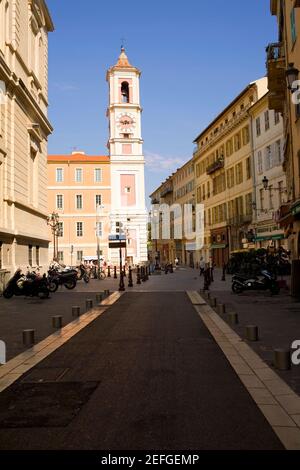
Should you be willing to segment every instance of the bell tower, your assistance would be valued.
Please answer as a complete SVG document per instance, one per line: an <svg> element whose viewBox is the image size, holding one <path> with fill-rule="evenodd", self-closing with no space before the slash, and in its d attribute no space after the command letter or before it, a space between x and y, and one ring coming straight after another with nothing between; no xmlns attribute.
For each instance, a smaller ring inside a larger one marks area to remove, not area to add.
<svg viewBox="0 0 300 470"><path fill-rule="evenodd" d="M107 80L109 87L109 103L107 114L109 121L109 140L108 144L111 166L111 223L113 228L118 224L120 232L126 235L127 241L126 257L128 262L137 264L147 261L147 213L145 201L145 185L144 170L145 162L143 154L143 142L141 132L141 120L142 110L140 102L140 81L141 71L130 64L124 48L122 47L120 56L116 64L107 71ZM111 250L111 261L115 260L119 255L115 250Z"/></svg>

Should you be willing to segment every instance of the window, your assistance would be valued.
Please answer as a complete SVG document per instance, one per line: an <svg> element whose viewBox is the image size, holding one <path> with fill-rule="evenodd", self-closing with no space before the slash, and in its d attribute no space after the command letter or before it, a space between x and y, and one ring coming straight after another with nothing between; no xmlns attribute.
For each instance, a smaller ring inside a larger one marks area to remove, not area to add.
<svg viewBox="0 0 300 470"><path fill-rule="evenodd" d="M276 125L278 124L280 120L280 116L279 112L275 111L274 112L274 124Z"/></svg>
<svg viewBox="0 0 300 470"><path fill-rule="evenodd" d="M76 195L76 208L79 210L83 209L83 196L81 195Z"/></svg>
<svg viewBox="0 0 300 470"><path fill-rule="evenodd" d="M236 172L236 184L241 184L243 181L243 169L242 162L238 163L235 168Z"/></svg>
<svg viewBox="0 0 300 470"><path fill-rule="evenodd" d="M283 157L281 149L281 141L280 139L275 142L275 165L281 165Z"/></svg>
<svg viewBox="0 0 300 470"><path fill-rule="evenodd" d="M283 181L279 181L278 185L279 191L278 190L279 198L279 205L282 205L283 203Z"/></svg>
<svg viewBox="0 0 300 470"><path fill-rule="evenodd" d="M38 246L36 246L36 266L39 267L40 265L40 247Z"/></svg>
<svg viewBox="0 0 300 470"><path fill-rule="evenodd" d="M77 262L81 263L83 259L83 251L77 251Z"/></svg>
<svg viewBox="0 0 300 470"><path fill-rule="evenodd" d="M249 156L246 160L246 178L248 181L251 177L251 161Z"/></svg>
<svg viewBox="0 0 300 470"><path fill-rule="evenodd" d="M129 86L128 82L124 81L121 85L121 99L122 103L129 103Z"/></svg>
<svg viewBox="0 0 300 470"><path fill-rule="evenodd" d="M267 111L264 113L265 121L265 131L268 131L270 128L269 113L269 111Z"/></svg>
<svg viewBox="0 0 300 470"><path fill-rule="evenodd" d="M263 211L264 209L264 197L265 191L264 189L260 189L260 207Z"/></svg>
<svg viewBox="0 0 300 470"><path fill-rule="evenodd" d="M259 116L256 120L256 135L259 136L261 135L261 126L260 119Z"/></svg>
<svg viewBox="0 0 300 470"><path fill-rule="evenodd" d="M64 179L63 170L62 168L57 168L56 171L56 182L61 183L59 182L63 182Z"/></svg>
<svg viewBox="0 0 300 470"><path fill-rule="evenodd" d="M267 146L265 150L265 170L270 170L268 169L272 168L272 159L271 146Z"/></svg>
<svg viewBox="0 0 300 470"><path fill-rule="evenodd" d="M94 174L94 178L96 183L98 183L102 182L102 169L100 168L96 168Z"/></svg>
<svg viewBox="0 0 300 470"><path fill-rule="evenodd" d="M249 126L247 126L243 128L242 133L243 141L243 145L247 145L249 142L250 141Z"/></svg>
<svg viewBox="0 0 300 470"><path fill-rule="evenodd" d="M102 222L97 222L96 227L96 236L98 237L102 237L103 235L103 229Z"/></svg>
<svg viewBox="0 0 300 470"><path fill-rule="evenodd" d="M273 187L271 184L269 187L269 208L271 211L274 207L273 200Z"/></svg>
<svg viewBox="0 0 300 470"><path fill-rule="evenodd" d="M235 182L234 167L233 167L228 170L227 171L227 186L228 188L232 188L234 186Z"/></svg>
<svg viewBox="0 0 300 470"><path fill-rule="evenodd" d="M77 237L83 237L83 223L81 222L77 222L76 225L76 233Z"/></svg>
<svg viewBox="0 0 300 470"><path fill-rule="evenodd" d="M260 175L263 171L263 167L262 152L260 151L258 151L258 172Z"/></svg>
<svg viewBox="0 0 300 470"><path fill-rule="evenodd" d="M59 262L63 262L64 260L64 252L62 251L58 251L58 260Z"/></svg>
<svg viewBox="0 0 300 470"><path fill-rule="evenodd" d="M28 263L31 268L33 265L33 249L32 245L29 245L28 248Z"/></svg>
<svg viewBox="0 0 300 470"><path fill-rule="evenodd" d="M231 139L226 142L226 156L229 157L232 155L233 151L232 139Z"/></svg>
<svg viewBox="0 0 300 470"><path fill-rule="evenodd" d="M63 222L58 222L57 227L57 236L59 237L63 237L64 235L64 229Z"/></svg>
<svg viewBox="0 0 300 470"><path fill-rule="evenodd" d="M102 205L102 195L98 194L97 196L96 194L96 207L100 205Z"/></svg>
<svg viewBox="0 0 300 470"><path fill-rule="evenodd" d="M250 193L246 195L245 198L246 211L246 215L252 215L252 193Z"/></svg>
<svg viewBox="0 0 300 470"><path fill-rule="evenodd" d="M83 170L81 168L77 168L75 171L75 181L78 183L82 182L83 178Z"/></svg>
<svg viewBox="0 0 300 470"><path fill-rule="evenodd" d="M240 150L241 146L241 135L242 134L238 133L234 136L234 145L235 151L236 151Z"/></svg>
<svg viewBox="0 0 300 470"><path fill-rule="evenodd" d="M296 20L295 9L294 7L291 11L290 17L291 29L291 36L292 44L293 46L295 42L297 38Z"/></svg>
<svg viewBox="0 0 300 470"><path fill-rule="evenodd" d="M131 192L131 187L128 186L124 188L124 190L126 194L130 194Z"/></svg>
<svg viewBox="0 0 300 470"><path fill-rule="evenodd" d="M63 208L63 195L57 195L56 198L56 206L58 210L62 210Z"/></svg>

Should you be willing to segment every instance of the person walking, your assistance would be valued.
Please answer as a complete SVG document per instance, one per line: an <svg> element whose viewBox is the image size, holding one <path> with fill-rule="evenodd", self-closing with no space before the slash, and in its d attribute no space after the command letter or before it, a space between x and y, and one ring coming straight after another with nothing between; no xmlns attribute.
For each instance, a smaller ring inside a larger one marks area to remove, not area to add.
<svg viewBox="0 0 300 470"><path fill-rule="evenodd" d="M205 270L205 266L206 264L203 257L201 257L200 262L200 278L203 274L204 275Z"/></svg>

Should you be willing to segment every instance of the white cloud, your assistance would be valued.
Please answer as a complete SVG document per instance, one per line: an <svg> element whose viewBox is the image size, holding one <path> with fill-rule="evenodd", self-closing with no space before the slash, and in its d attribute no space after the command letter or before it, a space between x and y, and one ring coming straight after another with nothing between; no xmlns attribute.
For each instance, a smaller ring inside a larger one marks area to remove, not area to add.
<svg viewBox="0 0 300 470"><path fill-rule="evenodd" d="M182 166L187 160L181 157L176 157L164 156L156 153L145 151L146 168L150 171L157 172L163 172L167 171L174 172L178 168Z"/></svg>

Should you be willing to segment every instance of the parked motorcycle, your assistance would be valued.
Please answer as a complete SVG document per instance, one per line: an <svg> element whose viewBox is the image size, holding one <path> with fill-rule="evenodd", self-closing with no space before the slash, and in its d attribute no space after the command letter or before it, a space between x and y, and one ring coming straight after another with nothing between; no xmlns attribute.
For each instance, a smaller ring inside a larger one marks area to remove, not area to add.
<svg viewBox="0 0 300 470"><path fill-rule="evenodd" d="M270 290L272 295L276 295L280 293L280 288L275 275L266 270L262 270L260 276L251 277L239 274L235 274L232 279L232 291L237 294L249 290Z"/></svg>
<svg viewBox="0 0 300 470"><path fill-rule="evenodd" d="M49 290L52 293L56 292L58 288L60 285L64 285L68 290L71 290L75 288L77 284L77 271L72 269L65 270L61 271L56 270L58 269L50 268L48 272L48 279L47 277Z"/></svg>
<svg viewBox="0 0 300 470"><path fill-rule="evenodd" d="M23 275L21 269L18 269L14 275L10 280L7 285L3 293L3 298L9 299L15 296L37 297L44 298L49 298L49 290L46 275L41 276L33 272Z"/></svg>

